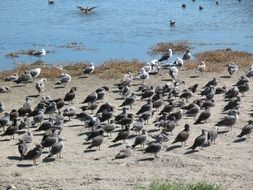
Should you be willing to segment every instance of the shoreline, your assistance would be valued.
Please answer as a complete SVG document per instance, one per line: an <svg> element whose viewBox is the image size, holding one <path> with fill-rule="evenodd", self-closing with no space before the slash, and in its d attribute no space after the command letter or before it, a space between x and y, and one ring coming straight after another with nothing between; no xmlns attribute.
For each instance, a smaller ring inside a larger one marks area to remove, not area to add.
<svg viewBox="0 0 253 190"><path fill-rule="evenodd" d="M248 68L253 62L253 54L243 51L235 51L229 48L225 49L221 49L210 51L203 52L195 54L195 59L193 60L185 61L184 66L185 69L196 69L198 64L203 61L207 64L207 72L221 72L221 68L226 69L227 64L232 62L236 63L239 67L244 68ZM52 65L48 65L43 61L37 61L29 64L23 63L17 64L15 69L0 71L0 78L4 78L11 74L21 74L25 71L33 68L40 67L42 68L41 77L57 78L61 72L65 72L70 74L72 76L78 76L82 75L82 70L90 63L82 61L76 63L72 63L68 64L66 63L62 65L58 64ZM127 73L128 72L137 72L140 68L146 64L142 61L135 59L130 60L113 60L105 61L101 64L95 66L95 70L93 74L98 76L102 78L118 78ZM154 51L156 55L161 54L172 45L169 42L168 45ZM181 52L188 46L184 47L179 47Z"/></svg>

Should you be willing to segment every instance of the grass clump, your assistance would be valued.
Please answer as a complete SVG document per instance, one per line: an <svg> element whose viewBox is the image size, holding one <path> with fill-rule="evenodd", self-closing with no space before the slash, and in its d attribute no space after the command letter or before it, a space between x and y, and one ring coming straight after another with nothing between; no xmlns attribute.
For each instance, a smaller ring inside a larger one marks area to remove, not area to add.
<svg viewBox="0 0 253 190"><path fill-rule="evenodd" d="M194 61L190 61L189 64L186 64L186 68L189 69L196 69L198 64L202 61L204 61L207 67L207 71L212 72L220 72L224 69L227 68L227 65L232 62L236 63L239 67L240 68L248 68L253 62L253 54L247 52L241 51L234 51L231 49L219 49L221 50L207 51L199 53L196 54L196 58Z"/></svg>
<svg viewBox="0 0 253 190"><path fill-rule="evenodd" d="M164 53L168 51L168 49L172 49L172 51L176 53L180 53L184 52L188 49L190 49L190 45L189 42L185 41L177 41L175 42L163 42L155 44L153 47L151 47L148 53L152 55L156 55Z"/></svg>
<svg viewBox="0 0 253 190"><path fill-rule="evenodd" d="M223 190L223 189L220 185L204 182L200 182L193 184L189 184L173 183L165 181L164 182L158 181L153 181L147 188L143 188L141 189L150 190Z"/></svg>
<svg viewBox="0 0 253 190"><path fill-rule="evenodd" d="M15 58L20 56L21 55L27 55L32 56L35 51L36 53L36 50L32 49L27 49L29 50L24 50L14 51L7 54L6 57Z"/></svg>
<svg viewBox="0 0 253 190"><path fill-rule="evenodd" d="M100 77L103 78L117 78L122 77L122 74L125 74L129 72L133 73L137 73L140 69L140 68L144 66L144 63L140 61L136 60L129 61L125 60L111 60L105 62L96 68L94 72L96 74Z"/></svg>

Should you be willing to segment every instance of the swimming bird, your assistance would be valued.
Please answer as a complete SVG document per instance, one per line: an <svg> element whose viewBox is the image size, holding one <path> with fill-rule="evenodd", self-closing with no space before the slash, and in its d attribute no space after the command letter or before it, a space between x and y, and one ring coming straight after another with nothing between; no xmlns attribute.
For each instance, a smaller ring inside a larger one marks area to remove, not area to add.
<svg viewBox="0 0 253 190"><path fill-rule="evenodd" d="M182 7L183 9L186 8L186 4L182 4Z"/></svg>
<svg viewBox="0 0 253 190"><path fill-rule="evenodd" d="M65 73L61 73L59 80L60 81L58 81L54 84L57 85L63 84L64 86L65 88L68 82L69 83L71 80L71 76L69 74Z"/></svg>
<svg viewBox="0 0 253 190"><path fill-rule="evenodd" d="M176 23L175 21L170 20L170 27L174 27Z"/></svg>
<svg viewBox="0 0 253 190"><path fill-rule="evenodd" d="M130 157L132 153L132 147L129 145L125 145L127 146L119 151L119 152L115 157L115 159L123 159L127 157Z"/></svg>
<svg viewBox="0 0 253 190"><path fill-rule="evenodd" d="M183 131L179 132L175 139L172 143L173 144L179 142L183 143L182 144L182 147L184 143L186 147L186 141L187 141L189 137L190 127L188 124L185 124L184 129Z"/></svg>
<svg viewBox="0 0 253 190"><path fill-rule="evenodd" d="M201 5L199 5L199 10L203 10L205 8Z"/></svg>
<svg viewBox="0 0 253 190"><path fill-rule="evenodd" d="M39 143L38 145L35 145L37 146L29 151L28 152L24 157L24 159L33 160L33 165L37 165L36 161L42 154L42 147Z"/></svg>
<svg viewBox="0 0 253 190"><path fill-rule="evenodd" d="M36 90L40 93L39 94L45 90L45 86L46 78L43 78L41 79L37 81L36 81L35 86Z"/></svg>
<svg viewBox="0 0 253 190"><path fill-rule="evenodd" d="M32 52L34 53L32 55L40 58L40 61L44 55L45 56L47 52L46 51L45 49L42 49L39 51Z"/></svg>
<svg viewBox="0 0 253 190"><path fill-rule="evenodd" d="M162 55L163 56L159 59L158 60L160 63L166 61L171 57L172 57L172 49L168 49L168 51Z"/></svg>
<svg viewBox="0 0 253 190"><path fill-rule="evenodd" d="M53 5L54 4L54 0L48 0L48 4Z"/></svg>
<svg viewBox="0 0 253 190"><path fill-rule="evenodd" d="M236 72L238 69L239 68L238 65L233 62L227 65L228 74L229 72L230 76L231 77L235 72L236 74Z"/></svg>
<svg viewBox="0 0 253 190"><path fill-rule="evenodd" d="M92 74L94 72L95 68L94 64L91 64L91 65L85 68L84 67L83 74L88 75Z"/></svg>
<svg viewBox="0 0 253 190"><path fill-rule="evenodd" d="M189 49L187 49L185 53L186 54L184 54L182 59L185 60L190 60L191 58L191 54Z"/></svg>
<svg viewBox="0 0 253 190"><path fill-rule="evenodd" d="M242 128L241 132L237 137L241 138L242 137L246 135L247 135L249 139L250 137L251 132L252 134L253 128L253 121L251 120L249 120L247 125L246 125Z"/></svg>
<svg viewBox="0 0 253 190"><path fill-rule="evenodd" d="M41 71L41 68L35 68L30 70L30 75L31 73L32 78L36 78L40 75Z"/></svg>
<svg viewBox="0 0 253 190"><path fill-rule="evenodd" d="M104 132L105 131L101 130L99 131L99 135L93 138L92 137L91 145L88 146L87 149L90 149L94 147L98 147L98 150L100 150L100 146L102 145L104 138L103 134Z"/></svg>
<svg viewBox="0 0 253 190"><path fill-rule="evenodd" d="M92 6L94 7L85 6L87 7L83 6L77 6L78 10L79 8L81 12L87 14L88 14L94 9L98 7L99 6Z"/></svg>
<svg viewBox="0 0 253 190"><path fill-rule="evenodd" d="M57 155L57 157L61 158L61 153L64 147L64 139L60 137L58 138L58 142L54 144L53 145L50 150L50 151L48 155L45 159L52 157L53 155Z"/></svg>
<svg viewBox="0 0 253 190"><path fill-rule="evenodd" d="M202 134L196 138L192 146L187 149L191 149L194 150L198 147L200 147L200 148L204 146L204 145L207 141L207 131L203 129L202 130Z"/></svg>
<svg viewBox="0 0 253 190"><path fill-rule="evenodd" d="M23 159L26 154L28 150L28 147L26 143L23 139L19 139L18 148L19 154L20 152L21 160L23 160Z"/></svg>
<svg viewBox="0 0 253 190"><path fill-rule="evenodd" d="M139 145L143 145L144 148L145 144L145 143L147 139L147 132L144 128L142 131L142 134L141 134L137 136L136 137L134 142L132 146L132 148L134 148Z"/></svg>
<svg viewBox="0 0 253 190"><path fill-rule="evenodd" d="M136 96L134 92L130 95L132 96L127 97L124 101L119 107L122 107L129 106L131 110L132 108L132 107L136 100Z"/></svg>

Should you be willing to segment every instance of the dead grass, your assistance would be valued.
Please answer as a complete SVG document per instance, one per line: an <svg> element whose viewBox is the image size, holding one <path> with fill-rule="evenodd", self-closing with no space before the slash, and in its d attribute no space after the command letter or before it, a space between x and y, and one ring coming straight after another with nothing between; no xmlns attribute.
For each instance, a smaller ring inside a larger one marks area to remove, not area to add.
<svg viewBox="0 0 253 190"><path fill-rule="evenodd" d="M18 57L21 55L28 55L32 56L34 52L35 52L37 51L33 49L30 49L26 50L21 50L8 53L6 56L7 57L13 58Z"/></svg>
<svg viewBox="0 0 253 190"><path fill-rule="evenodd" d="M172 51L177 53L181 53L186 51L186 49L190 49L190 45L189 42L185 41L177 41L175 42L164 42L158 43L152 47L150 49L148 53L152 55L162 54L163 53L167 52L168 49L172 49Z"/></svg>
<svg viewBox="0 0 253 190"><path fill-rule="evenodd" d="M208 51L196 54L196 59L192 61L189 62L189 64L185 64L187 69L196 69L198 64L202 61L205 61L207 67L207 71L212 72L222 72L226 67L227 69L227 64L231 63L232 62L236 63L241 68L248 68L252 63L253 65L253 54L247 52L241 51L234 51L230 49L222 49L220 50Z"/></svg>
<svg viewBox="0 0 253 190"><path fill-rule="evenodd" d="M96 49L87 48L82 44L84 43L78 42L69 42L69 43L62 45L58 46L59 48L63 48L72 49L76 51L89 50L94 50Z"/></svg>
<svg viewBox="0 0 253 190"><path fill-rule="evenodd" d="M13 74L17 74L20 75L27 71L37 67L39 67L42 69L40 77L51 78L57 78L62 73L60 72L65 72L71 75L72 76L80 76L82 75L82 71L88 66L88 62L82 62L67 64L62 64L62 70L58 67L54 65L47 65L42 61L38 61L31 64L17 64L16 69L11 70L7 71L1 71L0 74L0 78L4 79L5 78ZM128 72L136 73L136 72L145 64L137 60L128 61L124 60L110 60L112 61L107 61L100 65L96 66L96 68L93 74L101 78L118 78L122 77L122 75L127 73Z"/></svg>

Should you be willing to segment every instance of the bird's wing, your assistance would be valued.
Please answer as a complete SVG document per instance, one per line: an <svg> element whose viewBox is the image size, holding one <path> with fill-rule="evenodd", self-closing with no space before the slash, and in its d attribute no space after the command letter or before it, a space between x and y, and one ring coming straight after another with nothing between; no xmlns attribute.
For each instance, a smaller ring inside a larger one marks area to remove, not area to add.
<svg viewBox="0 0 253 190"><path fill-rule="evenodd" d="M88 8L88 11L90 11L98 7L99 6L95 6Z"/></svg>

